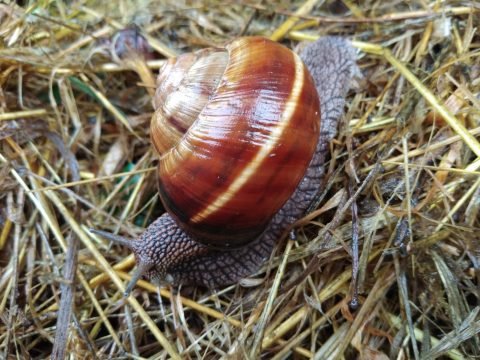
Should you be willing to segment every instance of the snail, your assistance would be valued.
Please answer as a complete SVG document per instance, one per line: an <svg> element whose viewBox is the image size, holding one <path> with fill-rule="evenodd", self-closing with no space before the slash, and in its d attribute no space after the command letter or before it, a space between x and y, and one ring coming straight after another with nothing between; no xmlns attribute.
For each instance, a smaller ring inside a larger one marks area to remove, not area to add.
<svg viewBox="0 0 480 360"><path fill-rule="evenodd" d="M193 284L214 288L233 283L256 272L270 256L278 239L294 222L303 216L319 189L329 142L335 134L338 120L343 110L344 100L356 68L354 49L347 40L335 37L325 37L304 47L299 56L284 46L261 37L245 37L233 40L223 48L206 49L169 59L159 73L154 101L155 112L151 122L151 140L159 155L158 178L160 197L167 212L152 223L139 238L134 240L92 229L96 233L130 248L135 254L137 268L126 290L128 295L140 277L145 276L158 284Z"/></svg>

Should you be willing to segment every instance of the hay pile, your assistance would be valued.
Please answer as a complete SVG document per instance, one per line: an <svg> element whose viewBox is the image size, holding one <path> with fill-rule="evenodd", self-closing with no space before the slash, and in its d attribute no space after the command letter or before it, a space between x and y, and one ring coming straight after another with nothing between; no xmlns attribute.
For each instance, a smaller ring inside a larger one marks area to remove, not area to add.
<svg viewBox="0 0 480 360"><path fill-rule="evenodd" d="M151 357L218 358L229 355L238 358L421 358L422 359L480 357L479 273L480 245L480 129L478 8L458 6L456 1L368 2L358 5L350 1L251 1L239 6L233 2L133 1L82 1L3 2L0 6L0 340L0 358L79 358ZM358 63L364 76L350 94L341 131L332 147L333 160L329 164L325 198L297 228L298 242L279 246L271 262L252 278L214 293L203 289L182 289L181 296L141 281L126 304L122 299L122 284L135 262L128 250L91 236L86 229L93 227L134 237L163 211L155 192L155 156L149 144L149 123L155 74L166 57L226 42L241 35L265 35L294 48L298 41L311 40L326 33L350 37L359 51ZM352 239L359 239L361 256L352 282ZM359 308L350 306L358 291ZM138 53L132 54L128 45L133 44ZM279 284L278 292L268 291Z"/></svg>

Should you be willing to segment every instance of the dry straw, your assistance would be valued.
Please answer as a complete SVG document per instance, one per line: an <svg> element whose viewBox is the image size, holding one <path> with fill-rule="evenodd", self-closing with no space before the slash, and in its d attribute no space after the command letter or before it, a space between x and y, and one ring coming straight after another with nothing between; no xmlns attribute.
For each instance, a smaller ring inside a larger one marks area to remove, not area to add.
<svg viewBox="0 0 480 360"><path fill-rule="evenodd" d="M252 1L246 2L125 0L109 3L88 0L9 2L0 5L0 358L208 358L372 358L459 359L480 357L479 275L480 251L480 131L478 7L451 1L372 2L332 1ZM89 234L90 226L136 237L162 210L155 192L155 156L150 148L148 128L156 72L168 56L216 45L242 35L263 35L292 47L328 34L349 37L358 51L358 63L363 75L349 95L340 133L332 144L323 199L297 226L297 241L285 241L262 271L239 284L214 292L199 288L160 289L142 280L127 301L121 296L135 260L128 251ZM359 271L352 274L352 236L360 239ZM138 53L126 52L125 39L134 39ZM348 306L357 288L360 307L355 311Z"/></svg>

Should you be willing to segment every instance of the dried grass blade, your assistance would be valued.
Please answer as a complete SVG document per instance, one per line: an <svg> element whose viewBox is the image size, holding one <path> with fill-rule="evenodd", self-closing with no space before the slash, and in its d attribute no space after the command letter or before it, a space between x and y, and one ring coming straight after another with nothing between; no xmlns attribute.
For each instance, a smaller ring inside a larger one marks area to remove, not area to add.
<svg viewBox="0 0 480 360"><path fill-rule="evenodd" d="M45 109L34 109L30 110L20 111L4 113L0 114L0 121L12 120L30 117L38 117L47 115L47 110Z"/></svg>
<svg viewBox="0 0 480 360"><path fill-rule="evenodd" d="M82 91L98 100L117 120L125 126L130 133L134 135L137 139L141 140L141 138L132 128L128 120L124 114L115 106L110 102L104 94L85 82L75 77L71 76L69 79L74 87L82 90Z"/></svg>
<svg viewBox="0 0 480 360"><path fill-rule="evenodd" d="M285 22L280 25L270 37L271 40L278 41L284 37L295 25L301 18L298 16L306 15L310 12L319 0L306 0L303 4L295 13L296 16L292 16L288 18Z"/></svg>
<svg viewBox="0 0 480 360"><path fill-rule="evenodd" d="M273 329L267 329L265 338L263 339L262 348L266 348L270 346L278 339L294 328L295 326L307 316L310 310L310 306L304 305L285 321ZM319 292L318 297L319 301L323 301L339 293L341 288L346 286L351 277L351 271L348 270L344 272Z"/></svg>
<svg viewBox="0 0 480 360"><path fill-rule="evenodd" d="M280 266L279 266L273 283L271 287L269 295L266 302L259 320L257 323L256 328L254 341L250 350L250 358L256 358L260 355L261 346L264 336L266 327L273 308L273 305L275 301L282 278L283 278L289 255L294 243L294 240L289 240L286 247Z"/></svg>
<svg viewBox="0 0 480 360"><path fill-rule="evenodd" d="M416 88L425 99L443 118L450 126L463 140L466 144L476 155L480 157L480 144L458 120L455 116L454 116L445 108L431 91L400 61L387 49L382 49L383 56Z"/></svg>
<svg viewBox="0 0 480 360"><path fill-rule="evenodd" d="M335 354L339 355L343 355L345 351L355 335L365 324L372 315L379 309L375 309L379 303L378 300L383 298L394 282L395 280L394 272L387 267L383 267L382 274L378 274L376 283L369 292L368 296L361 306L352 324L348 328L345 334L339 340L335 349Z"/></svg>
<svg viewBox="0 0 480 360"><path fill-rule="evenodd" d="M460 199L455 202L455 204L446 216L442 219L438 225L435 230L436 232L442 229L449 219L452 219L454 214L464 205L469 198L473 196L475 192L480 186L480 176L475 183L466 191Z"/></svg>
<svg viewBox="0 0 480 360"><path fill-rule="evenodd" d="M102 322L105 326L112 337L113 340L121 350L123 345L116 333L116 331L106 315L92 290L89 285L84 275L79 271L77 271L77 276L83 286L85 290L96 310L99 315Z"/></svg>
<svg viewBox="0 0 480 360"><path fill-rule="evenodd" d="M317 320L307 329L294 337L288 342L282 343L282 350L277 353L271 360L279 360L284 358L291 352L293 348L299 345L306 337L310 335L327 322L332 318L333 318L343 305L343 302L339 302L328 310L328 312L323 315Z"/></svg>
<svg viewBox="0 0 480 360"><path fill-rule="evenodd" d="M343 340L348 332L350 325L349 323L345 322L335 330L334 334L328 338L326 342L322 346L314 355L313 360L334 359L343 359L342 352L340 352L338 348L338 344L342 344Z"/></svg>
<svg viewBox="0 0 480 360"><path fill-rule="evenodd" d="M405 272L406 266L401 266L405 264L405 259L399 259L398 253L394 258L395 271L397 278L397 282L399 290L399 296L402 301L402 303L410 334L414 333L414 325L408 292L408 287L407 276ZM418 345L415 336L410 336L410 339L414 354L415 359L419 359L419 354ZM402 264L399 263L403 260Z"/></svg>
<svg viewBox="0 0 480 360"><path fill-rule="evenodd" d="M475 307L468 315L465 319L458 327L458 328L445 335L441 340L438 340L437 344L428 352L423 355L423 359L436 359L447 353L447 356L452 350L456 351L455 349L462 343L480 333L480 320L474 320L478 318L480 307Z"/></svg>
<svg viewBox="0 0 480 360"><path fill-rule="evenodd" d="M115 284L122 293L126 290L121 280L103 256L97 249L85 232L75 220L72 216L59 197L53 191L47 191L46 194L50 199L52 203L56 206L65 219L70 225L72 229L82 242L88 249L110 277ZM127 299L131 305L142 319L146 326L150 329L152 333L159 342L172 358L177 359L181 359L174 347L163 334L155 323L136 299L131 296Z"/></svg>
<svg viewBox="0 0 480 360"><path fill-rule="evenodd" d="M43 187L38 187L40 188L30 191L37 192L49 190L54 190L81 185L106 181L119 177L127 177L131 175L141 174L147 172L151 172L156 170L156 167L149 167L149 168L130 171L123 172L119 173L87 179L76 181L55 185Z"/></svg>
<svg viewBox="0 0 480 360"><path fill-rule="evenodd" d="M450 269L441 255L436 251L431 251L432 258L434 262L446 292L448 303L448 310L451 319L454 326L459 327L466 315L466 305L463 298L460 293L458 279Z"/></svg>
<svg viewBox="0 0 480 360"><path fill-rule="evenodd" d="M213 318L225 321L232 325L236 327L242 327L243 323L240 321L230 317L216 310L210 308L206 306L202 305L195 301L182 296L180 296L180 300L183 305ZM139 280L137 285L143 288L152 293L158 293L158 288L154 285L144 280ZM171 300L174 298L171 292L164 288L160 288L159 292L161 296ZM131 279L131 275L121 271L117 271L117 275L121 278L128 281Z"/></svg>

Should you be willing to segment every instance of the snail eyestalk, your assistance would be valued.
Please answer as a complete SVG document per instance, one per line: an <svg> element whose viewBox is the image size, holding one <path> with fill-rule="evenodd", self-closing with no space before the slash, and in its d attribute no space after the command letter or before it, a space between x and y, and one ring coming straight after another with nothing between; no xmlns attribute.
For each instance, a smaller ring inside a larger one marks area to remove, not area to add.
<svg viewBox="0 0 480 360"><path fill-rule="evenodd" d="M94 234L99 235L109 240L127 247L132 250L135 250L135 239L131 239L105 231L90 228L89 231ZM131 278L127 285L123 295L126 299L128 297L138 281L152 266L148 264L139 262L137 265L137 267L133 273Z"/></svg>
<svg viewBox="0 0 480 360"><path fill-rule="evenodd" d="M90 227L89 231L94 234L99 235L109 240L127 247L128 248L132 250L133 250L133 245L134 239L127 238L125 237L104 231L91 228Z"/></svg>
<svg viewBox="0 0 480 360"><path fill-rule="evenodd" d="M147 264L143 263L139 263L136 268L132 275L130 280L127 285L123 295L125 298L129 298L128 297L135 286L140 279L152 266L152 265Z"/></svg>

